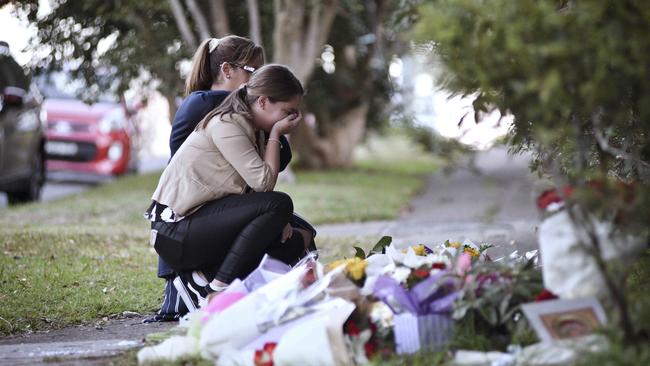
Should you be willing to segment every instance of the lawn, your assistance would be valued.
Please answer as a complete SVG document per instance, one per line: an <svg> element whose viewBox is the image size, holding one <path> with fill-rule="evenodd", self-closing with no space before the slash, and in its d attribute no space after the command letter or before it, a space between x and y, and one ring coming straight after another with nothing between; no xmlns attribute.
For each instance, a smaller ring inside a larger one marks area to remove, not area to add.
<svg viewBox="0 0 650 366"><path fill-rule="evenodd" d="M140 176L130 176L77 195L46 203L25 205L0 211L0 334L5 335L37 330L54 329L75 324L88 323L103 317L128 311L150 313L156 310L161 300L162 281L156 278L156 254L148 244L148 223L142 217L158 179L159 173ZM395 218L423 185L423 173L435 170L437 164L430 158L428 162L416 161L410 164L366 160L355 169L318 172L297 172L297 184L283 184L278 188L293 196L296 209L315 224ZM323 250L323 258L333 258L345 254L353 244L371 245L372 238L366 243L357 243L347 239L322 238L318 243Z"/></svg>

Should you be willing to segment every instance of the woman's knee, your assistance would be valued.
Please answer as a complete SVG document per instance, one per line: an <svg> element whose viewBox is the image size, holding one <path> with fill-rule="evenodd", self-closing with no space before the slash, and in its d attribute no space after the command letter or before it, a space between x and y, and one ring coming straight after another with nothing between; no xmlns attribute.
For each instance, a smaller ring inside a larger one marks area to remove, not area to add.
<svg viewBox="0 0 650 366"><path fill-rule="evenodd" d="M271 192L267 192L270 198L271 203L273 208L274 209L283 214L292 214L294 209L293 202L290 196L283 192L279 192L273 191Z"/></svg>

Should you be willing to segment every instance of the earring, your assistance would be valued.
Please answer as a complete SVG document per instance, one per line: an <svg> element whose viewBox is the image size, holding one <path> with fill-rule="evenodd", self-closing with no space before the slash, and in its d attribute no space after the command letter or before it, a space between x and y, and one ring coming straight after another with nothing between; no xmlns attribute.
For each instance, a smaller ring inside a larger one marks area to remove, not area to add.
<svg viewBox="0 0 650 366"><path fill-rule="evenodd" d="M226 75L226 78L229 79L232 77L230 75Z"/></svg>

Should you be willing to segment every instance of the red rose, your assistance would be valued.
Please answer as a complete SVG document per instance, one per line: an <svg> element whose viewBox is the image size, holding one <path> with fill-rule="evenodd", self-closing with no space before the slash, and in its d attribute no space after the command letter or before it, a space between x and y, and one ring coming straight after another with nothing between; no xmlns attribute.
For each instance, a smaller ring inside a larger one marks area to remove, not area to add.
<svg viewBox="0 0 650 366"><path fill-rule="evenodd" d="M417 269L413 271L413 275L417 278L423 279L429 277L430 273L428 270Z"/></svg>
<svg viewBox="0 0 650 366"><path fill-rule="evenodd" d="M557 299L559 297L545 288L543 291L538 294L535 298L535 301L538 302L549 300Z"/></svg>
<svg viewBox="0 0 650 366"><path fill-rule="evenodd" d="M268 342L267 344L266 342L263 349L272 355L274 351L277 346L277 343L275 342Z"/></svg>
<svg viewBox="0 0 650 366"><path fill-rule="evenodd" d="M563 196L561 197L558 193L557 189L553 188L545 191L538 197L537 201L537 205L539 209L545 210L550 204L563 202L563 198L570 197L573 193L573 188L569 186L563 187Z"/></svg>
<svg viewBox="0 0 650 366"><path fill-rule="evenodd" d="M348 334L352 336L357 336L360 334L360 330L354 321L350 320L348 320L345 324L344 329L346 334Z"/></svg>
<svg viewBox="0 0 650 366"><path fill-rule="evenodd" d="M278 344L274 342L270 342L265 344L262 350L255 350L254 362L255 366L273 366L273 353L277 345Z"/></svg>
<svg viewBox="0 0 650 366"><path fill-rule="evenodd" d="M376 323L375 325L369 317L368 320L368 321L371 332L372 335L376 334L378 329L377 328Z"/></svg>
<svg viewBox="0 0 650 366"><path fill-rule="evenodd" d="M445 263L439 262L437 262L432 264L432 269L438 269L442 270L446 269L446 267Z"/></svg>
<svg viewBox="0 0 650 366"><path fill-rule="evenodd" d="M364 346L365 353L367 358L371 359L373 357L376 352L376 345L372 342L368 341Z"/></svg>

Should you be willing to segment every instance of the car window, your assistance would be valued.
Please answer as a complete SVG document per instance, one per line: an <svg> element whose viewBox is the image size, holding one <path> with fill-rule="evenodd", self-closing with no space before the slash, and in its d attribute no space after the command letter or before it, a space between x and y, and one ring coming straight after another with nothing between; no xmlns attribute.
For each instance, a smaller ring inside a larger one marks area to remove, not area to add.
<svg viewBox="0 0 650 366"><path fill-rule="evenodd" d="M18 87L26 91L29 89L29 81L22 68L13 58L5 56L0 53L0 87L3 91L7 86L11 86Z"/></svg>
<svg viewBox="0 0 650 366"><path fill-rule="evenodd" d="M34 80L44 97L48 98L65 99L80 99L89 88L88 88L83 80L70 78L70 76L63 72L49 72L51 73L35 76ZM96 98L92 101L101 102L115 103L119 102L119 98L109 90L109 91L93 96Z"/></svg>

